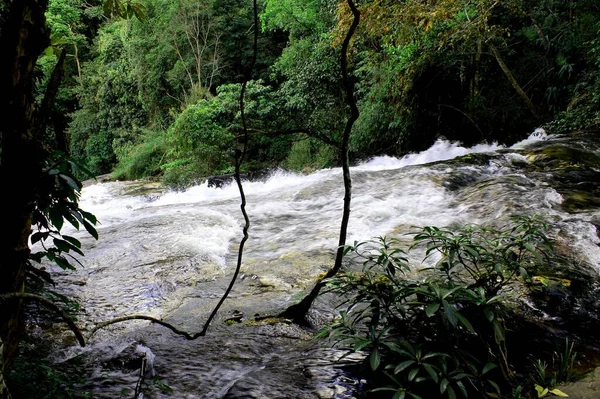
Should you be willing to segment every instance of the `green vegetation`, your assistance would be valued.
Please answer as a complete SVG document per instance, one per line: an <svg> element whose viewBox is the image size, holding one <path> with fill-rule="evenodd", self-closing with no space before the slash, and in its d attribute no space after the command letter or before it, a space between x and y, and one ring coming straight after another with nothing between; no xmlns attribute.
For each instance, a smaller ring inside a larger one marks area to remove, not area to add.
<svg viewBox="0 0 600 399"><path fill-rule="evenodd" d="M346 162L348 143L353 160L379 154L399 155L427 147L439 136L470 143L495 140L512 143L540 124L555 132L600 126L600 7L596 0L517 0L361 1L359 29L349 42L348 27L358 12L345 4L319 0L261 0L261 30L256 67L250 73L252 3L229 0L0 0L0 109L11 117L0 120L1 155L0 185L14 191L6 197L0 264L0 293L3 309L0 319L0 337L3 349L0 377L17 355L24 323L23 306L14 298L35 292L42 298L62 301L67 312L77 305L46 287L53 279L38 263L45 258L65 269L74 268L72 254L82 255L81 242L60 232L65 221L97 238L95 217L79 208L80 177L112 172L120 178L162 177L166 183L182 188L206 176L231 172L241 132L249 131L245 169L281 166L304 171ZM524 218L507 229L473 228L455 232L429 227L416 234L414 247L439 260L418 278L405 253L383 238L373 249L362 243L349 249L365 263L362 273L346 273L329 280L333 291L347 296L350 305L327 333L354 351L367 352L368 377L376 392L394 392L394 397L460 396L531 395L535 388L539 398L554 392L557 381L571 379L574 356L572 344L553 359L534 359L534 380L514 380L507 326L512 311L509 290L520 289L530 267L544 261L547 243L540 221ZM239 98L244 77L251 76L244 102L246 127L241 120ZM340 237L345 237L350 195L349 173L345 173L346 212ZM347 46L349 74L339 69L339 52ZM583 207L593 202L574 191L570 206ZM14 362L15 380L25 375L29 365ZM64 376L51 375L45 363L39 369L60 386ZM31 253L29 241L44 243L42 252ZM39 228L30 238L32 224Z"/></svg>
<svg viewBox="0 0 600 399"><path fill-rule="evenodd" d="M542 359L532 359L537 371L530 380L523 374L531 362L523 363L522 352L531 353L532 342L510 340L512 321L517 311L517 296L526 293L529 271L546 262L552 250L545 233L546 225L538 217L520 217L504 228L473 226L452 231L428 226L413 235L413 244L405 251L398 240L382 238L372 242L355 243L346 250L352 261L362 263L361 272L347 271L328 281L329 291L339 294L344 300L339 317L319 334L347 350L365 354L363 374L367 376L372 392L393 392L395 398L428 398L435 397L458 398L496 397L508 394L522 385L524 394L532 394L536 385L552 390L558 382L574 380L573 368L576 354L568 341L561 352L552 356L552 369ZM407 259L415 252L424 254L427 267L419 269Z"/></svg>
<svg viewBox="0 0 600 399"><path fill-rule="evenodd" d="M513 142L526 136L534 127L543 125L555 132L598 126L600 116L599 75L598 4L592 0L573 2L546 0L402 2L371 0L360 2L361 23L350 49L349 65L357 86L356 97L361 116L353 127L350 144L352 160L380 154L399 155L426 148L439 136L471 143L486 141ZM61 118L68 121L71 153L97 174L116 170L119 178L161 176L174 185L190 184L205 176L231 171L231 162L222 155L231 138L239 134L239 122L229 123L235 112L234 84L240 84L243 66L250 56L250 3L208 0L145 0L142 19L109 19L98 27L97 12L73 0L52 0L48 13L54 31L77 52L76 69L70 65L72 77L62 92L72 94L69 104L59 101ZM251 133L249 170L277 166L308 170L341 162L338 157L328 156L329 148L339 148L347 111L338 63L339 48L351 15L346 5L319 0L284 1L266 0L259 2L262 33L259 42L257 66L252 74L262 98L256 100L249 125ZM190 134L180 129L186 122L189 129L206 123L202 133ZM51 70L52 59L39 60L47 76ZM89 24L96 24L97 34L91 42ZM222 136L221 150L209 143ZM135 166L149 157L149 168ZM69 13L56 12L68 5Z"/></svg>

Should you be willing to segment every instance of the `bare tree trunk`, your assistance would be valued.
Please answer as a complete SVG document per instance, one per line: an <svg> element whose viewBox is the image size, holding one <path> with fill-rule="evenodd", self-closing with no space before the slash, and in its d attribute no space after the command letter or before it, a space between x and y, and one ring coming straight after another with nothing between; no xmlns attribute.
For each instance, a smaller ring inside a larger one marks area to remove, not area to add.
<svg viewBox="0 0 600 399"><path fill-rule="evenodd" d="M492 44L489 44L489 46L500 67L506 76L517 93L522 99L526 104L532 114L536 119L541 119L536 108L532 101L520 86L502 58L500 53L496 47Z"/></svg>
<svg viewBox="0 0 600 399"><path fill-rule="evenodd" d="M323 280L335 276L341 268L343 259L350 213L351 195L351 179L349 165L349 139L353 124L359 118L359 111L354 98L354 83L351 77L349 77L347 67L348 48L353 35L360 21L360 13L353 0L347 0L347 3L351 10L353 15L353 20L342 44L340 63L347 105L348 103L351 113L345 126L342 137L341 150L342 169L344 186L344 202L338 246L334 265L303 300L297 304L291 306L280 315L291 319L300 324L306 324L306 315L315 300L326 283Z"/></svg>
<svg viewBox="0 0 600 399"><path fill-rule="evenodd" d="M30 252L28 244L37 189L45 153L40 144L35 111L34 84L34 67L39 56L49 43L49 35L44 14L47 7L47 0L20 0L7 3L0 29L0 94L0 108L5 116L0 121L1 146L2 150L0 169L0 186L10 194L3 196L2 237L0 244L0 294L23 291L25 266ZM18 301L13 304L5 306L0 314L0 338L4 345L4 366L10 364L16 352L23 324L21 306Z"/></svg>

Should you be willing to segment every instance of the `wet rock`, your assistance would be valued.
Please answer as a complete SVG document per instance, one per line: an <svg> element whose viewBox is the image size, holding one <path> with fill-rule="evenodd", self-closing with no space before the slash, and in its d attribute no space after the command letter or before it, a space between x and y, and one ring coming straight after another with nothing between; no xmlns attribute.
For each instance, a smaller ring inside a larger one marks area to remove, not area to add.
<svg viewBox="0 0 600 399"><path fill-rule="evenodd" d="M209 188L210 187L221 188L233 182L234 180L234 174L226 174L224 175L211 176L206 179ZM247 172L241 174L242 180L257 181L263 180L269 177L274 171L270 169L262 169L260 170Z"/></svg>
<svg viewBox="0 0 600 399"><path fill-rule="evenodd" d="M138 343L134 342L119 351L110 358L102 361L102 368L110 370L116 370L129 371L138 370L144 366L146 372L153 369L154 360L155 356L150 349Z"/></svg>

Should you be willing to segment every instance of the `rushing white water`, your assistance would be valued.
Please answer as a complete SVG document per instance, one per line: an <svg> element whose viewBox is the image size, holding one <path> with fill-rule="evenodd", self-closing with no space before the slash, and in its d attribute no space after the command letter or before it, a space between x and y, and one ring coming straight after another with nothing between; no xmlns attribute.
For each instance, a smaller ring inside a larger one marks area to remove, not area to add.
<svg viewBox="0 0 600 399"><path fill-rule="evenodd" d="M190 331L198 331L210 310L222 293L235 261L242 223L237 186L233 183L217 188L202 184L181 192L165 192L160 187L128 182L114 182L87 186L83 191L81 207L98 216L100 240L96 242L80 233L86 255L83 270L61 277L86 310L81 322L89 323L131 313L142 313L164 318ZM598 215L593 212L570 214L561 209L562 197L540 175L525 173L523 167L528 162L521 150L550 139L541 131L536 131L530 138L509 148L495 144L466 147L440 139L429 150L401 158L379 157L352 168L353 187L352 206L347 243L385 235L400 236L419 226L431 225L446 226L476 223L503 223L513 214L544 213L551 223L554 236L574 246L583 263L600 265L597 231L590 220ZM305 175L279 171L262 182L244 182L251 222L250 236L244 255L243 274L221 313L225 316L234 309L249 315L283 309L331 265L338 239L343 193L342 175L340 169L328 169ZM159 376L176 391L171 397L199 398L236 397L269 397L259 394L261 384L272 390L283 383L268 372L269 368L290 369L286 378L296 378L300 368L320 363L320 377L312 377L311 388L289 387L290 397L329 397L326 378L340 378L332 369L333 354L299 355L306 349L300 346L283 356L283 347L292 345L303 334L292 327L258 327L250 333L237 330L233 336L221 321L215 321L215 335L195 345L184 342L157 327L146 327L146 321L117 326L100 333L92 345L93 350L106 347L108 343L141 335L154 354ZM135 382L135 374L114 376L112 384L100 377L108 371L98 370L90 386L98 397L111 397L121 386ZM489 161L454 164L440 162L473 153L487 154ZM149 397L164 397L156 390L150 390Z"/></svg>

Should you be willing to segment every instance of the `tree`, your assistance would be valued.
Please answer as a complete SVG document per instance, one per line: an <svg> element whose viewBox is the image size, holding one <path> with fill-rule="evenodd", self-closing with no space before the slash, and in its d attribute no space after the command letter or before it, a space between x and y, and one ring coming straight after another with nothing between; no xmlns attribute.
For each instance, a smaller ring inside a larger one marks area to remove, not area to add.
<svg viewBox="0 0 600 399"><path fill-rule="evenodd" d="M5 367L13 360L21 337L23 325L23 310L20 298L24 297L26 271L31 255L29 244L32 224L62 224L64 218L78 225L77 217L85 225L95 219L80 212L78 208L66 204L73 201L73 197L61 190L56 191L55 181L60 181L74 190L80 187L80 183L73 179L70 172L57 167L53 154L56 143L46 141L45 134L49 117L62 77L62 63L65 57L60 58L53 71L40 103L36 103L36 64L41 55L49 47L51 33L46 22L47 0L1 0L0 5L0 50L3 55L0 65L0 108L7 117L0 118L1 155L0 160L0 184L12 193L3 201L3 238L0 242L0 297L2 301L2 311L0 315L0 336L3 352L0 374L4 374ZM108 10L115 6L131 9L133 2L123 3L119 0L111 0ZM55 204L60 208L60 213L52 216L48 213Z"/></svg>
<svg viewBox="0 0 600 399"><path fill-rule="evenodd" d="M36 109L34 87L34 68L38 58L50 43L49 34L44 13L47 7L47 0L32 0L14 1L6 0L2 4L0 39L0 50L3 56L0 66L0 107L6 115L12 115L0 119L0 132L2 139L2 151L0 167L0 184L13 192L5 197L4 208L3 238L0 242L0 251L3 255L0 259L0 295L15 292L22 292L25 275L25 266L30 253L28 241L33 221L33 213L44 161L49 151L41 145L45 120L44 109ZM4 364L10 363L17 349L22 321L22 310L19 303L13 303L5 306L0 316L0 337L4 344Z"/></svg>
<svg viewBox="0 0 600 399"><path fill-rule="evenodd" d="M306 296L297 304L291 306L283 312L283 316L291 318L298 323L306 323L306 315L313 303L326 283L325 279L335 276L341 269L345 248L348 224L350 215L351 193L352 183L350 173L349 148L350 133L354 124L359 116L359 111L354 96L354 82L348 71L348 51L350 43L360 21L360 12L352 0L347 0L347 5L351 12L353 17L347 32L341 46L340 66L345 94L346 101L350 109L350 113L342 133L340 150L342 162L342 171L344 188L343 209L343 213L340 225L340 230L339 239L334 266L320 279L307 296Z"/></svg>

